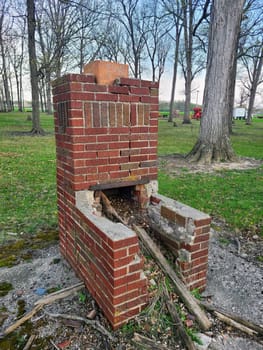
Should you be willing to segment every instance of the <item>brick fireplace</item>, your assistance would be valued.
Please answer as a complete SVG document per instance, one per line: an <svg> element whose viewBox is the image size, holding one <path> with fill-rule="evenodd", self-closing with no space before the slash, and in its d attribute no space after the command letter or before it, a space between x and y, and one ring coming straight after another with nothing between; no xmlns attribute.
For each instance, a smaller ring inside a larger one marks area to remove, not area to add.
<svg viewBox="0 0 263 350"><path fill-rule="evenodd" d="M114 222L101 215L101 205L96 196L97 191L129 190L141 209L147 209L151 214L153 224L161 230L167 226L172 227L173 234L167 240L174 248L177 259L177 265L182 273L182 277L190 288L205 289L210 225L209 216L158 194L157 171L157 139L159 108L158 103L158 84L148 81L128 78L128 66L109 62L95 61L85 67L84 74L69 74L53 82L53 97L55 112L55 125L57 160L57 181L60 246L61 252L84 282L87 288L103 311L114 330L141 312L148 302L147 281L143 271L143 257L140 252L137 235L133 230L121 223Z"/></svg>

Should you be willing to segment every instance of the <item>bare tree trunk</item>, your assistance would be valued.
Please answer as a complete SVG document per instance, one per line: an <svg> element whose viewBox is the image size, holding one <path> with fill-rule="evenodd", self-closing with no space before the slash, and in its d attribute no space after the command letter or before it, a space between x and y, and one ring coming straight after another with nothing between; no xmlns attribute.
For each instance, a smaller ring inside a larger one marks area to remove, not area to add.
<svg viewBox="0 0 263 350"><path fill-rule="evenodd" d="M5 110L4 99L4 95L2 87L0 85L0 112L4 112Z"/></svg>
<svg viewBox="0 0 263 350"><path fill-rule="evenodd" d="M170 103L169 108L169 115L168 122L172 122L173 118L174 110L174 102L176 85L177 77L178 64L179 50L179 42L180 38L181 30L180 28L176 28L176 32L175 49L174 60L173 71L173 75L172 86Z"/></svg>
<svg viewBox="0 0 263 350"><path fill-rule="evenodd" d="M34 0L27 0L28 37L28 49L29 53L30 73L31 88L32 96L32 126L31 134L42 135L44 134L44 132L40 125L39 97L38 77L37 62L35 42L35 30L36 26L35 15L35 5Z"/></svg>
<svg viewBox="0 0 263 350"><path fill-rule="evenodd" d="M20 105L21 99L20 93L19 78L18 73L16 69L15 70L14 74L15 73L16 86L17 96L18 111L22 112L21 111L21 103Z"/></svg>
<svg viewBox="0 0 263 350"><path fill-rule="evenodd" d="M247 125L251 125L252 119L252 112L253 110L256 93L259 82L260 77L262 69L263 63L263 48L261 51L261 55L258 60L257 59L254 66L253 75L253 79L251 85L249 101L247 116L247 120L246 123Z"/></svg>
<svg viewBox="0 0 263 350"><path fill-rule="evenodd" d="M44 113L46 111L45 102L45 90L43 80L42 78L41 81L39 83L39 92L40 108L42 113Z"/></svg>
<svg viewBox="0 0 263 350"><path fill-rule="evenodd" d="M174 107L174 103L176 84L177 77L178 59L178 49L176 46L175 53L173 69L173 75L172 86L170 102L169 107L169 113L168 122L172 122L173 121ZM176 56L177 54L177 58L176 60Z"/></svg>
<svg viewBox="0 0 263 350"><path fill-rule="evenodd" d="M192 83L191 77L191 73L189 70L187 73L187 76L185 80L185 96L184 113L183 124L191 124L190 113L191 95L191 81Z"/></svg>
<svg viewBox="0 0 263 350"><path fill-rule="evenodd" d="M184 76L185 74L185 100L184 113L183 124L191 124L190 115L191 91L192 78L193 78L192 74L192 70L193 38L193 5L191 0L187 5L187 1L182 1L183 5L183 15L184 37L184 41L186 61L186 66Z"/></svg>
<svg viewBox="0 0 263 350"><path fill-rule="evenodd" d="M235 92L236 79L237 61L237 49L235 52L235 58L234 63L230 76L229 96L228 117L229 117L228 120L229 134L232 134L232 130L233 112L234 108Z"/></svg>
<svg viewBox="0 0 263 350"><path fill-rule="evenodd" d="M201 120L201 126L199 138L196 144L187 157L191 161L196 161L209 164L213 161L231 161L236 158L230 142L229 134L228 115L230 102L229 101L230 81L235 59L235 51L240 25L243 7L245 0L236 0L234 7L231 0L214 0L212 4L208 57L204 95L203 107L203 114Z"/></svg>
<svg viewBox="0 0 263 350"><path fill-rule="evenodd" d="M10 88L10 101L11 111L14 111L14 100L13 91L11 77L11 71L9 66L8 86L9 84Z"/></svg>
<svg viewBox="0 0 263 350"><path fill-rule="evenodd" d="M50 115L53 113L52 105L51 94L51 81L50 72L48 71L46 71L45 84L46 92L46 112L49 116Z"/></svg>
<svg viewBox="0 0 263 350"><path fill-rule="evenodd" d="M24 108L23 103L23 76L22 71L23 73L22 66L22 61L21 64L19 68L19 97L20 97L18 101L18 108L20 112L22 112Z"/></svg>
<svg viewBox="0 0 263 350"><path fill-rule="evenodd" d="M2 61L2 72L3 80L4 90L6 105L6 111L8 111L8 112L12 110L11 102L11 98L9 85L7 72L6 61L5 52L2 37L2 35L0 35L0 42Z"/></svg>

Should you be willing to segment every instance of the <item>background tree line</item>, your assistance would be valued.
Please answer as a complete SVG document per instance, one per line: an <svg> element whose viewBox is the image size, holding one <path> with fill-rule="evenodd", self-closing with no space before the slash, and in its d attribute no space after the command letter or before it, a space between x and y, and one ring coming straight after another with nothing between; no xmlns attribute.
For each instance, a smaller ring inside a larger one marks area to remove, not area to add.
<svg viewBox="0 0 263 350"><path fill-rule="evenodd" d="M173 115L175 91L178 74L182 74L185 84L184 123L190 123L190 105L194 78L206 68L207 58L208 37L212 0L110 0L104 1L92 0L0 0L0 111L10 111L14 109L14 100L16 100L18 109L22 112L24 106L25 78L31 71L32 99L33 106L36 99L40 102L35 109L52 113L51 81L69 71L82 72L83 65L94 59L103 59L128 64L132 76L136 78L150 77L154 81L160 81L163 73L168 65L173 67L173 80L171 90L170 119ZM232 97L228 110L231 116L234 103L234 93L237 79L242 86L240 100L240 105L248 104L248 122L250 122L256 94L262 81L263 41L263 12L261 0L246 0L244 5L241 24L238 29L238 39L236 47L233 51L235 55L235 62L231 74L231 88L229 92ZM40 126L37 122L34 127L37 132ZM228 1L229 12L233 3Z"/></svg>

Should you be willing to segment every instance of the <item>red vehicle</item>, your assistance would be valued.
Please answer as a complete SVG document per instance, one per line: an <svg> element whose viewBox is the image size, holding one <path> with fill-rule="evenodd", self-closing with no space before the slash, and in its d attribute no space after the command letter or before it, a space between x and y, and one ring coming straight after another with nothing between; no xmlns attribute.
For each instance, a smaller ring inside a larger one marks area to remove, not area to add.
<svg viewBox="0 0 263 350"><path fill-rule="evenodd" d="M194 109L193 107L194 114L192 118L193 119L195 119L200 120L200 119L202 115L202 108L200 107L195 107Z"/></svg>

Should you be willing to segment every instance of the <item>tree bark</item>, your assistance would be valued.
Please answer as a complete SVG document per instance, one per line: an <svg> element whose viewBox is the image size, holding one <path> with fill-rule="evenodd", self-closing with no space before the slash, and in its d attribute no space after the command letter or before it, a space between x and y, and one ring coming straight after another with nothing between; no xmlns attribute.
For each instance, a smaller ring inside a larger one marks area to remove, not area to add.
<svg viewBox="0 0 263 350"><path fill-rule="evenodd" d="M235 62L235 52L241 20L242 11L245 0L236 0L234 8L231 0L213 0L212 7L208 53L208 59L205 84L203 106L203 112L201 120L201 126L199 138L192 150L187 156L187 160L208 164L214 161L232 161L236 158L230 142L229 131L229 117L230 93L231 75Z"/></svg>
<svg viewBox="0 0 263 350"><path fill-rule="evenodd" d="M29 53L30 73L31 88L32 98L32 128L31 133L35 135L43 135L44 132L40 125L39 97L38 75L37 64L36 50L35 43L35 30L36 26L35 15L35 5L34 0L27 0L27 8L28 30L28 49Z"/></svg>

